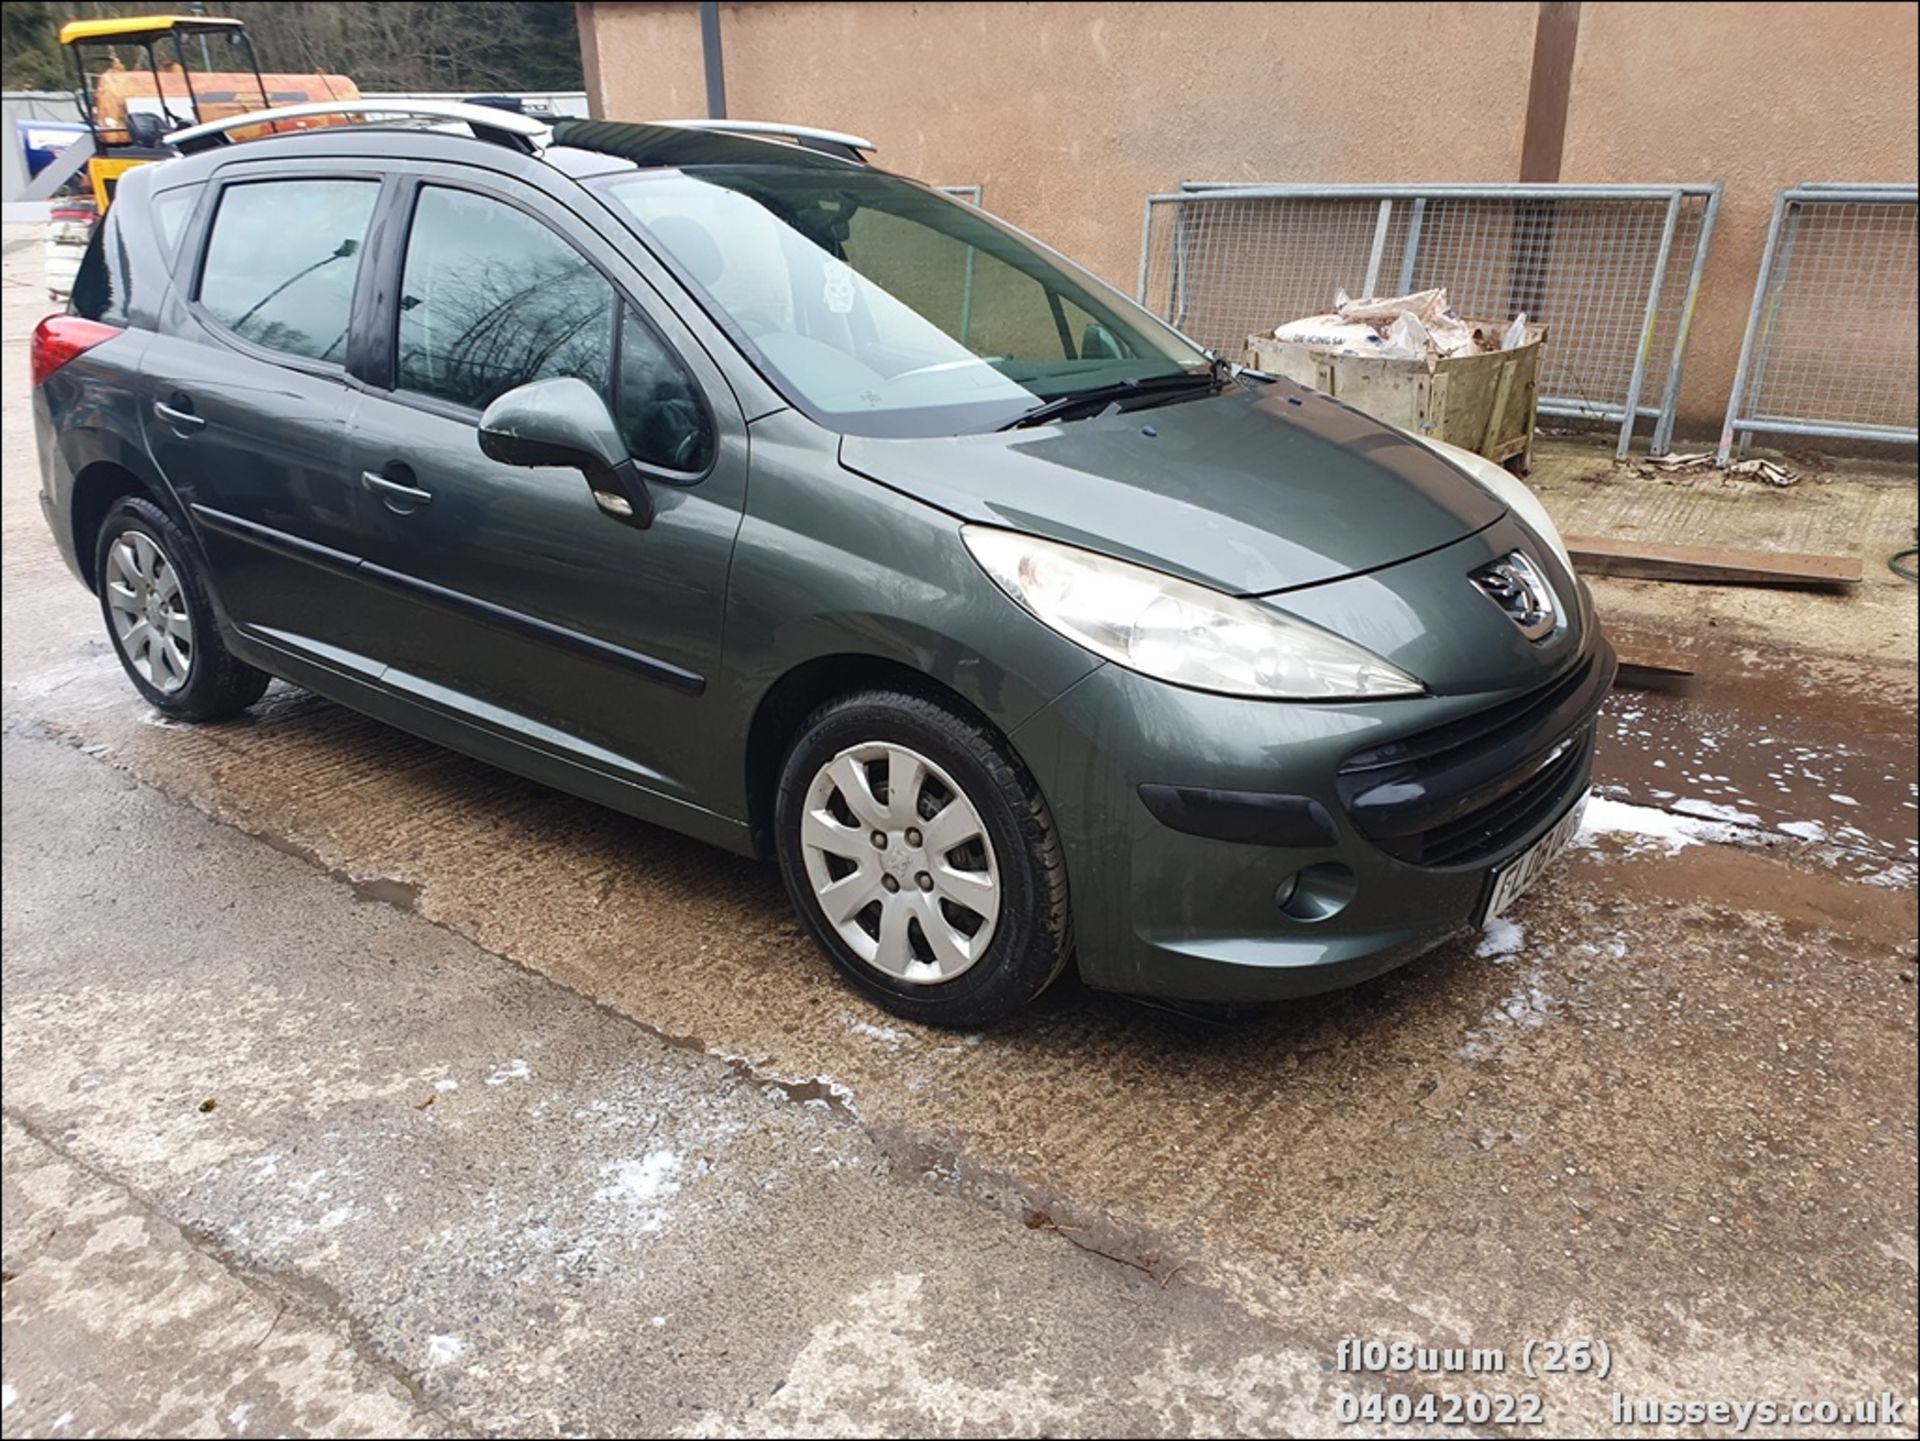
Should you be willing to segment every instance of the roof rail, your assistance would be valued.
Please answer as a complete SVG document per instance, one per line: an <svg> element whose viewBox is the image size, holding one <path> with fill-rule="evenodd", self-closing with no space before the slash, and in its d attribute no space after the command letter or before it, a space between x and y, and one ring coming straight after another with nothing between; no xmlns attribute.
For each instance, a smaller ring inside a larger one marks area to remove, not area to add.
<svg viewBox="0 0 1920 1441"><path fill-rule="evenodd" d="M749 136L770 136L790 139L803 146L855 161L864 160L862 153L875 151L878 147L870 140L843 132L777 122L722 119L682 119L651 122L672 127L725 132Z"/></svg>
<svg viewBox="0 0 1920 1441"><path fill-rule="evenodd" d="M168 144L180 154L188 154L230 142L233 130L325 116L353 115L410 117L467 124L475 135L533 154L543 147L551 128L540 120L496 107L447 101L355 99L320 101L276 107L224 118L176 131L165 137Z"/></svg>

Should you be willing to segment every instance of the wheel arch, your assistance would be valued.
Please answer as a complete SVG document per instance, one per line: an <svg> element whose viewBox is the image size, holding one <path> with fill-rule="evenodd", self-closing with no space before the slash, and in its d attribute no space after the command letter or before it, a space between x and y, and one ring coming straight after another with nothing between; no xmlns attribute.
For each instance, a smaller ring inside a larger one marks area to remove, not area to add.
<svg viewBox="0 0 1920 1441"><path fill-rule="evenodd" d="M943 703L991 730L1017 761L1018 753L1001 728L960 692L902 661L875 654L840 653L817 656L794 666L779 677L762 695L749 723L745 753L745 784L750 832L755 852L764 859L773 856L772 827L775 799L782 762L807 719L830 700L868 690L891 689Z"/></svg>
<svg viewBox="0 0 1920 1441"><path fill-rule="evenodd" d="M68 521L74 554L83 582L97 593L94 550L100 526L114 502L131 495L145 498L165 512L197 549L198 539L176 494L152 469L141 452L130 446L122 437L101 429L86 433L87 443L79 448L68 503Z"/></svg>
<svg viewBox="0 0 1920 1441"><path fill-rule="evenodd" d="M75 478L70 509L70 519L76 560L83 580L90 591L98 592L99 580L96 565L97 536L109 510L119 500L130 497L145 499L172 513L163 499L139 476L113 461L98 460L85 467Z"/></svg>

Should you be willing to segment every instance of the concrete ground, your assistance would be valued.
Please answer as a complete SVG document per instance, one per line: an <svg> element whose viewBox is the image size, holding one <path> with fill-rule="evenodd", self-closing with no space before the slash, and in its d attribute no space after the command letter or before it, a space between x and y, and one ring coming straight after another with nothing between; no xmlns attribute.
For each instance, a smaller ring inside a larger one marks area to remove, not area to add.
<svg viewBox="0 0 1920 1441"><path fill-rule="evenodd" d="M91 599L61 568L37 511L23 352L40 303L29 232L7 231L4 285L4 1180L4 1434L569 1433L644 1434L1458 1433L1458 1426L1366 1420L1365 1407L1534 1394L1548 1435L1604 1432L1615 1394L1643 1401L1911 1398L1916 1368L1915 780L1912 640L1896 592L1837 603L1830 645L1719 588L1668 587L1661 619L1702 641L1702 673L1689 689L1615 695L1585 845L1502 926L1355 991L1209 1026L1067 986L1007 1028L958 1036L891 1020L837 985L797 928L772 872L546 791L279 686L242 722L187 729L146 711L118 672ZM1345 1337L1502 1349L1507 1369L1474 1375L1347 1374L1336 1363ZM1544 1372L1527 1342L1604 1341L1608 1375ZM1911 486L1861 503L1911 517ZM1847 1435L1913 1435L1907 1414ZM1643 586L1599 584L1609 615ZM1759 501L1779 514L1834 486Z"/></svg>
<svg viewBox="0 0 1920 1441"><path fill-rule="evenodd" d="M1785 488L1704 467L1678 471L1651 470L1638 450L1626 465L1614 465L1611 446L1588 440L1543 437L1537 444L1531 484L1568 534L1698 545L1853 556L1861 562L1863 583L1849 592L1799 591L1730 586L1698 586L1608 578L1593 581L1611 621L1620 626L1680 631L1701 644L1709 663L1742 644L1777 646L1824 656L1872 660L1911 672L1920 633L1913 583L1893 574L1886 562L1895 551L1915 545L1920 514L1911 461L1831 461L1809 454L1772 455L1789 465L1799 480ZM1681 442L1675 453L1696 453L1705 446Z"/></svg>

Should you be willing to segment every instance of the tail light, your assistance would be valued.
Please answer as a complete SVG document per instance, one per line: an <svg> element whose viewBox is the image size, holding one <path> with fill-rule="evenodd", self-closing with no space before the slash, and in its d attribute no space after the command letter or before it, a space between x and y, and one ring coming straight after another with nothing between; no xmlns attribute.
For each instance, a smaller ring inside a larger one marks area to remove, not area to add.
<svg viewBox="0 0 1920 1441"><path fill-rule="evenodd" d="M33 332L30 350L30 370L32 387L38 388L49 376L86 351L122 333L117 327L72 315L51 315L42 320Z"/></svg>

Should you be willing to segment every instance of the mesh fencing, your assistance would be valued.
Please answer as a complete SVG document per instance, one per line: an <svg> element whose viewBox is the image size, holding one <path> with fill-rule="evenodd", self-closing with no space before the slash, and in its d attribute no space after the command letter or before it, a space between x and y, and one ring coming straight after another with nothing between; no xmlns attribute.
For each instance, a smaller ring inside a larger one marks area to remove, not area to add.
<svg viewBox="0 0 1920 1441"><path fill-rule="evenodd" d="M1782 193L1776 205L1721 446L1721 460L1757 432L1914 443L1920 395L1915 336L1920 327L1915 191L1910 187L1802 186Z"/></svg>
<svg viewBox="0 0 1920 1441"><path fill-rule="evenodd" d="M1549 332L1541 363L1541 412L1620 422L1623 452L1636 418L1653 418L1655 453L1667 449L1690 317L1719 199L1717 187L1241 187L1198 186L1148 200L1140 278L1140 300L1195 340L1225 355L1240 356L1248 337L1293 319L1329 311L1337 289L1357 298L1444 286L1455 309L1470 319L1507 321L1522 310Z"/></svg>

